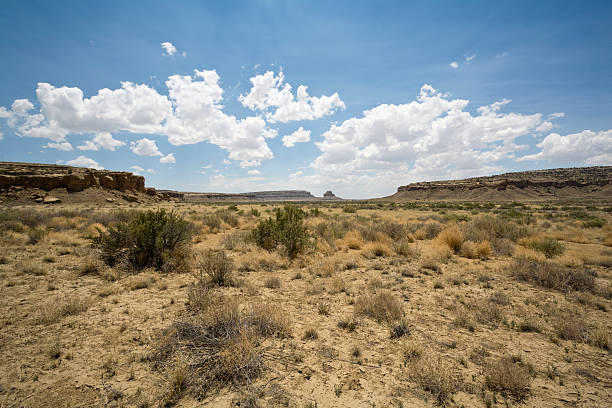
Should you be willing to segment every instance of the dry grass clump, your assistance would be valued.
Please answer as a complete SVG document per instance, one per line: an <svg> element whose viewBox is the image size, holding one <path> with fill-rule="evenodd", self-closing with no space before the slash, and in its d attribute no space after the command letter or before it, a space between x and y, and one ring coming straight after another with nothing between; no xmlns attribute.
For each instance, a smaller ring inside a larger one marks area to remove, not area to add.
<svg viewBox="0 0 612 408"><path fill-rule="evenodd" d="M552 319L552 325L556 335L563 340L569 340L579 342L587 342L589 334L588 327L584 315L580 310L564 308L559 308L551 311Z"/></svg>
<svg viewBox="0 0 612 408"><path fill-rule="evenodd" d="M67 316L76 315L81 313L87 310L89 306L89 301L83 298L76 296L66 296L64 299L56 298L46 303L41 305L38 317L37 317L36 322L40 324L52 324Z"/></svg>
<svg viewBox="0 0 612 408"><path fill-rule="evenodd" d="M395 297L390 291L379 291L378 293L370 295L359 296L355 301L354 308L356 315L365 315L380 322L383 321L390 323L399 319L403 316L402 304L400 300Z"/></svg>
<svg viewBox="0 0 612 408"><path fill-rule="evenodd" d="M597 327L590 332L589 337L589 344L602 349L609 350L610 348L610 332L606 328L602 327Z"/></svg>
<svg viewBox="0 0 612 408"><path fill-rule="evenodd" d="M419 240L432 239L436 237L442 230L441 224L435 221L429 221L415 231L414 237Z"/></svg>
<svg viewBox="0 0 612 408"><path fill-rule="evenodd" d="M208 276L211 284L219 286L231 286L233 282L232 279L233 263L231 259L227 257L225 251L219 250L206 250L202 255L202 257L198 265L200 276Z"/></svg>
<svg viewBox="0 0 612 408"><path fill-rule="evenodd" d="M36 276L42 276L46 274L45 270L41 267L40 263L30 259L19 262L17 268L21 273Z"/></svg>
<svg viewBox="0 0 612 408"><path fill-rule="evenodd" d="M417 384L420 388L434 396L438 405L445 405L452 401L452 396L461 389L462 382L455 368L445 359L441 357L433 358L433 356L424 356L422 357L414 356L408 361L407 368L407 374L409 379Z"/></svg>
<svg viewBox="0 0 612 408"><path fill-rule="evenodd" d="M489 362L485 367L485 385L489 390L499 392L506 396L514 398L517 401L522 401L529 395L531 378L528 367L520 360L510 356L503 356L496 360Z"/></svg>
<svg viewBox="0 0 612 408"><path fill-rule="evenodd" d="M360 232L356 230L351 230L346 233L343 239L344 243L346 244L348 248L358 250L359 248L360 250L363 245L363 237L362 237Z"/></svg>
<svg viewBox="0 0 612 408"><path fill-rule="evenodd" d="M276 276L273 276L266 278L264 285L266 288L273 289L277 289L281 287L281 283L280 279Z"/></svg>
<svg viewBox="0 0 612 408"><path fill-rule="evenodd" d="M415 246L417 244L412 244L413 240L411 239L404 239L393 242L394 249L396 254L403 256L407 258L414 259L418 258L420 256L420 252L419 248Z"/></svg>
<svg viewBox="0 0 612 408"><path fill-rule="evenodd" d="M264 338L271 337L285 338L291 336L290 321L278 308L268 304L258 305L248 305L243 309L235 299L221 295L216 289L207 291L208 300L201 302L201 308L189 318L176 322L163 333L150 358L157 368L170 367L177 358L190 363L185 366L184 373L183 389L198 398L204 398L209 392L231 385L251 384L264 370L266 356L261 343Z"/></svg>
<svg viewBox="0 0 612 408"><path fill-rule="evenodd" d="M311 268L309 268L310 272L316 276L323 277L331 277L339 270L339 266L337 260L332 258L324 258L324 259L316 261Z"/></svg>
<svg viewBox="0 0 612 408"><path fill-rule="evenodd" d="M436 239L440 242L448 246L453 252L458 253L460 250L463 243L464 238L463 234L456 223L451 225L442 230L439 234Z"/></svg>
<svg viewBox="0 0 612 408"><path fill-rule="evenodd" d="M519 257L512 262L507 268L508 272L520 280L533 283L546 288L560 290L595 291L595 284L594 275L590 272L586 270L568 268L549 261L540 261Z"/></svg>
<svg viewBox="0 0 612 408"><path fill-rule="evenodd" d="M373 259L379 257L383 257L390 256L392 252L388 244L378 241L373 241L375 242L370 242L364 245L361 253L365 258L369 259Z"/></svg>

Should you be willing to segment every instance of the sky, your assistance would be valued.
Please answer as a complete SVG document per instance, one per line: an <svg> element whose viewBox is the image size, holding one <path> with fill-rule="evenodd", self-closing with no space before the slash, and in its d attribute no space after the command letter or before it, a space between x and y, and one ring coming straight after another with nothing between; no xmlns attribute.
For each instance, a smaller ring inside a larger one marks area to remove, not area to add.
<svg viewBox="0 0 612 408"><path fill-rule="evenodd" d="M370 198L392 195L399 186L415 182L489 175L511 171L612 164L612 1L289 1L271 0L229 1L41 1L3 0L0 12L0 161L55 163L137 173L146 177L146 186L184 191L221 192L304 189L320 197L327 189L344 198Z"/></svg>

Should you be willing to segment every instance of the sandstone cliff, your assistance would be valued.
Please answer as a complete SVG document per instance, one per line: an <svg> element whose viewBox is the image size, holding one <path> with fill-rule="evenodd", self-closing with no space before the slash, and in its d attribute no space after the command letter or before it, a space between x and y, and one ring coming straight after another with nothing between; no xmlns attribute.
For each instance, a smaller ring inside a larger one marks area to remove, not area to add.
<svg viewBox="0 0 612 408"><path fill-rule="evenodd" d="M402 201L411 200L456 200L479 201L530 200L577 199L582 198L612 200L612 166L599 166L597 167L571 168L564 168L508 173L492 176L471 178L460 180L451 180L413 183L408 185L399 187L397 193L386 199Z"/></svg>

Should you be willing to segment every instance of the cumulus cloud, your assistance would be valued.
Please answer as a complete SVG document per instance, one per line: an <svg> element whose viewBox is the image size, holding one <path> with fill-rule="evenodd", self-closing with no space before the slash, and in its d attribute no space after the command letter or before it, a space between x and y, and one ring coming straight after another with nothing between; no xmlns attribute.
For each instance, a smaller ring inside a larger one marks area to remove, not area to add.
<svg viewBox="0 0 612 408"><path fill-rule="evenodd" d="M164 55L169 56L173 56L176 54L177 50L175 46L170 42L163 42L160 44L163 51Z"/></svg>
<svg viewBox="0 0 612 408"><path fill-rule="evenodd" d="M103 170L104 168L99 163L92 159L85 156L80 156L75 159L66 162L67 165L75 166L80 167L84 167L91 168L99 170Z"/></svg>
<svg viewBox="0 0 612 408"><path fill-rule="evenodd" d="M612 164L612 130L607 130L598 132L594 132L590 130L585 130L581 132L563 136L557 133L552 133L545 137L537 146L541 151L537 153L524 156L518 159L519 161L536 160L546 160L550 162L573 163L583 163L589 165L608 165Z"/></svg>
<svg viewBox="0 0 612 408"><path fill-rule="evenodd" d="M323 141L316 144L323 153L310 165L319 171L319 179L325 180L339 179L363 188L371 185L373 191L380 192L396 180L399 185L418 180L436 178L458 178L503 170L502 160L514 158L517 152L528 147L515 144L518 137L532 134L544 122L540 113L529 115L499 112L511 101L506 99L478 108L475 116L465 110L469 100L448 98L429 85L424 85L415 101L401 105L383 104L363 112L363 117L349 119L338 125L334 125L322 135Z"/></svg>
<svg viewBox="0 0 612 408"><path fill-rule="evenodd" d="M169 164L176 163L176 160L173 154L173 153L168 154L168 155L161 158L159 159L160 163Z"/></svg>
<svg viewBox="0 0 612 408"><path fill-rule="evenodd" d="M141 167L137 165L133 165L135 166L131 166L130 169L136 172L140 172L144 171L144 168Z"/></svg>
<svg viewBox="0 0 612 408"><path fill-rule="evenodd" d="M301 127L291 134L287 135L282 138L283 145L287 147L293 147L296 143L300 143L309 142L310 140L311 130L305 130Z"/></svg>
<svg viewBox="0 0 612 408"><path fill-rule="evenodd" d="M144 138L130 144L130 148L133 153L139 156L164 156L159 150L157 146L155 141L147 138Z"/></svg>
<svg viewBox="0 0 612 408"><path fill-rule="evenodd" d="M43 146L45 148L50 148L59 150L64 151L69 151L73 150L73 149L72 145L68 142L62 142L56 143L50 142Z"/></svg>
<svg viewBox="0 0 612 408"><path fill-rule="evenodd" d="M101 89L93 96L87 99L78 87L56 87L46 83L39 83L36 92L40 108L39 112L34 112L34 106L28 99L16 99L9 110L0 106L0 118L5 118L9 127L13 128L18 136L44 138L56 143L66 142L67 135L78 134L94 135L92 139L79 146L80 150L116 149L124 144L112 138L112 133L123 131L136 134L148 134L165 135L171 144L178 145L206 142L213 144L229 152L229 158L247 166L274 157L265 140L277 136L276 130L268 128L264 119L258 116L247 117L239 119L222 111L223 90L219 84L220 79L215 70L195 70L192 76L172 75L166 82L169 95L163 95L147 85L122 82L120 90Z"/></svg>
<svg viewBox="0 0 612 408"><path fill-rule="evenodd" d="M284 123L297 120L314 120L331 114L339 110L345 110L345 104L340 98L337 92L330 96L325 95L318 97L310 96L307 91L307 86L303 85L298 86L296 95L293 94L291 85L284 82L284 75L282 71L276 76L273 71L267 71L266 73L250 78L252 87L249 93L245 95L240 95L239 100L245 107L262 112L267 120L271 123L279 122Z"/></svg>
<svg viewBox="0 0 612 408"><path fill-rule="evenodd" d="M261 171L260 171L256 169L253 169L248 171L248 174L254 176L258 176L262 174Z"/></svg>
<svg viewBox="0 0 612 408"><path fill-rule="evenodd" d="M450 66L451 67L455 69L457 69L459 66L457 62L455 61L454 61L449 64Z"/></svg>
<svg viewBox="0 0 612 408"><path fill-rule="evenodd" d="M96 134L91 140L85 141L83 145L77 146L77 149L82 150L86 150L97 151L103 149L114 151L119 147L126 144L122 141L114 139L110 133L105 132Z"/></svg>

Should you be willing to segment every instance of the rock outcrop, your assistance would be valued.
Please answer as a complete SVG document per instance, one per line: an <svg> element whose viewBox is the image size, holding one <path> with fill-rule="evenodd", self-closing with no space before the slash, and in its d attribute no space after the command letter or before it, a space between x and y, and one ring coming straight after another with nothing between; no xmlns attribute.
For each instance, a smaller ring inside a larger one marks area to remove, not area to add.
<svg viewBox="0 0 612 408"><path fill-rule="evenodd" d="M316 200L317 198L307 191L299 190L282 190L280 191L268 191L241 193L208 193L188 192L182 193L184 196L184 200L193 202L200 201L303 201Z"/></svg>
<svg viewBox="0 0 612 408"><path fill-rule="evenodd" d="M132 191L145 193L145 181L144 177L127 172L119 172L57 165L5 162L0 162L0 189L8 189L14 186L25 188L34 188L49 191L59 188L64 188L69 192L79 192L91 187L101 187L112 190L117 190L123 192Z"/></svg>
<svg viewBox="0 0 612 408"><path fill-rule="evenodd" d="M600 166L596 167L572 168L563 168L507 173L499 175L471 178L460 180L452 180L414 183L399 187L397 193L387 198L400 201L411 200L456 200L479 201L518 200L546 200L584 198L593 199L612 199L612 166Z"/></svg>

